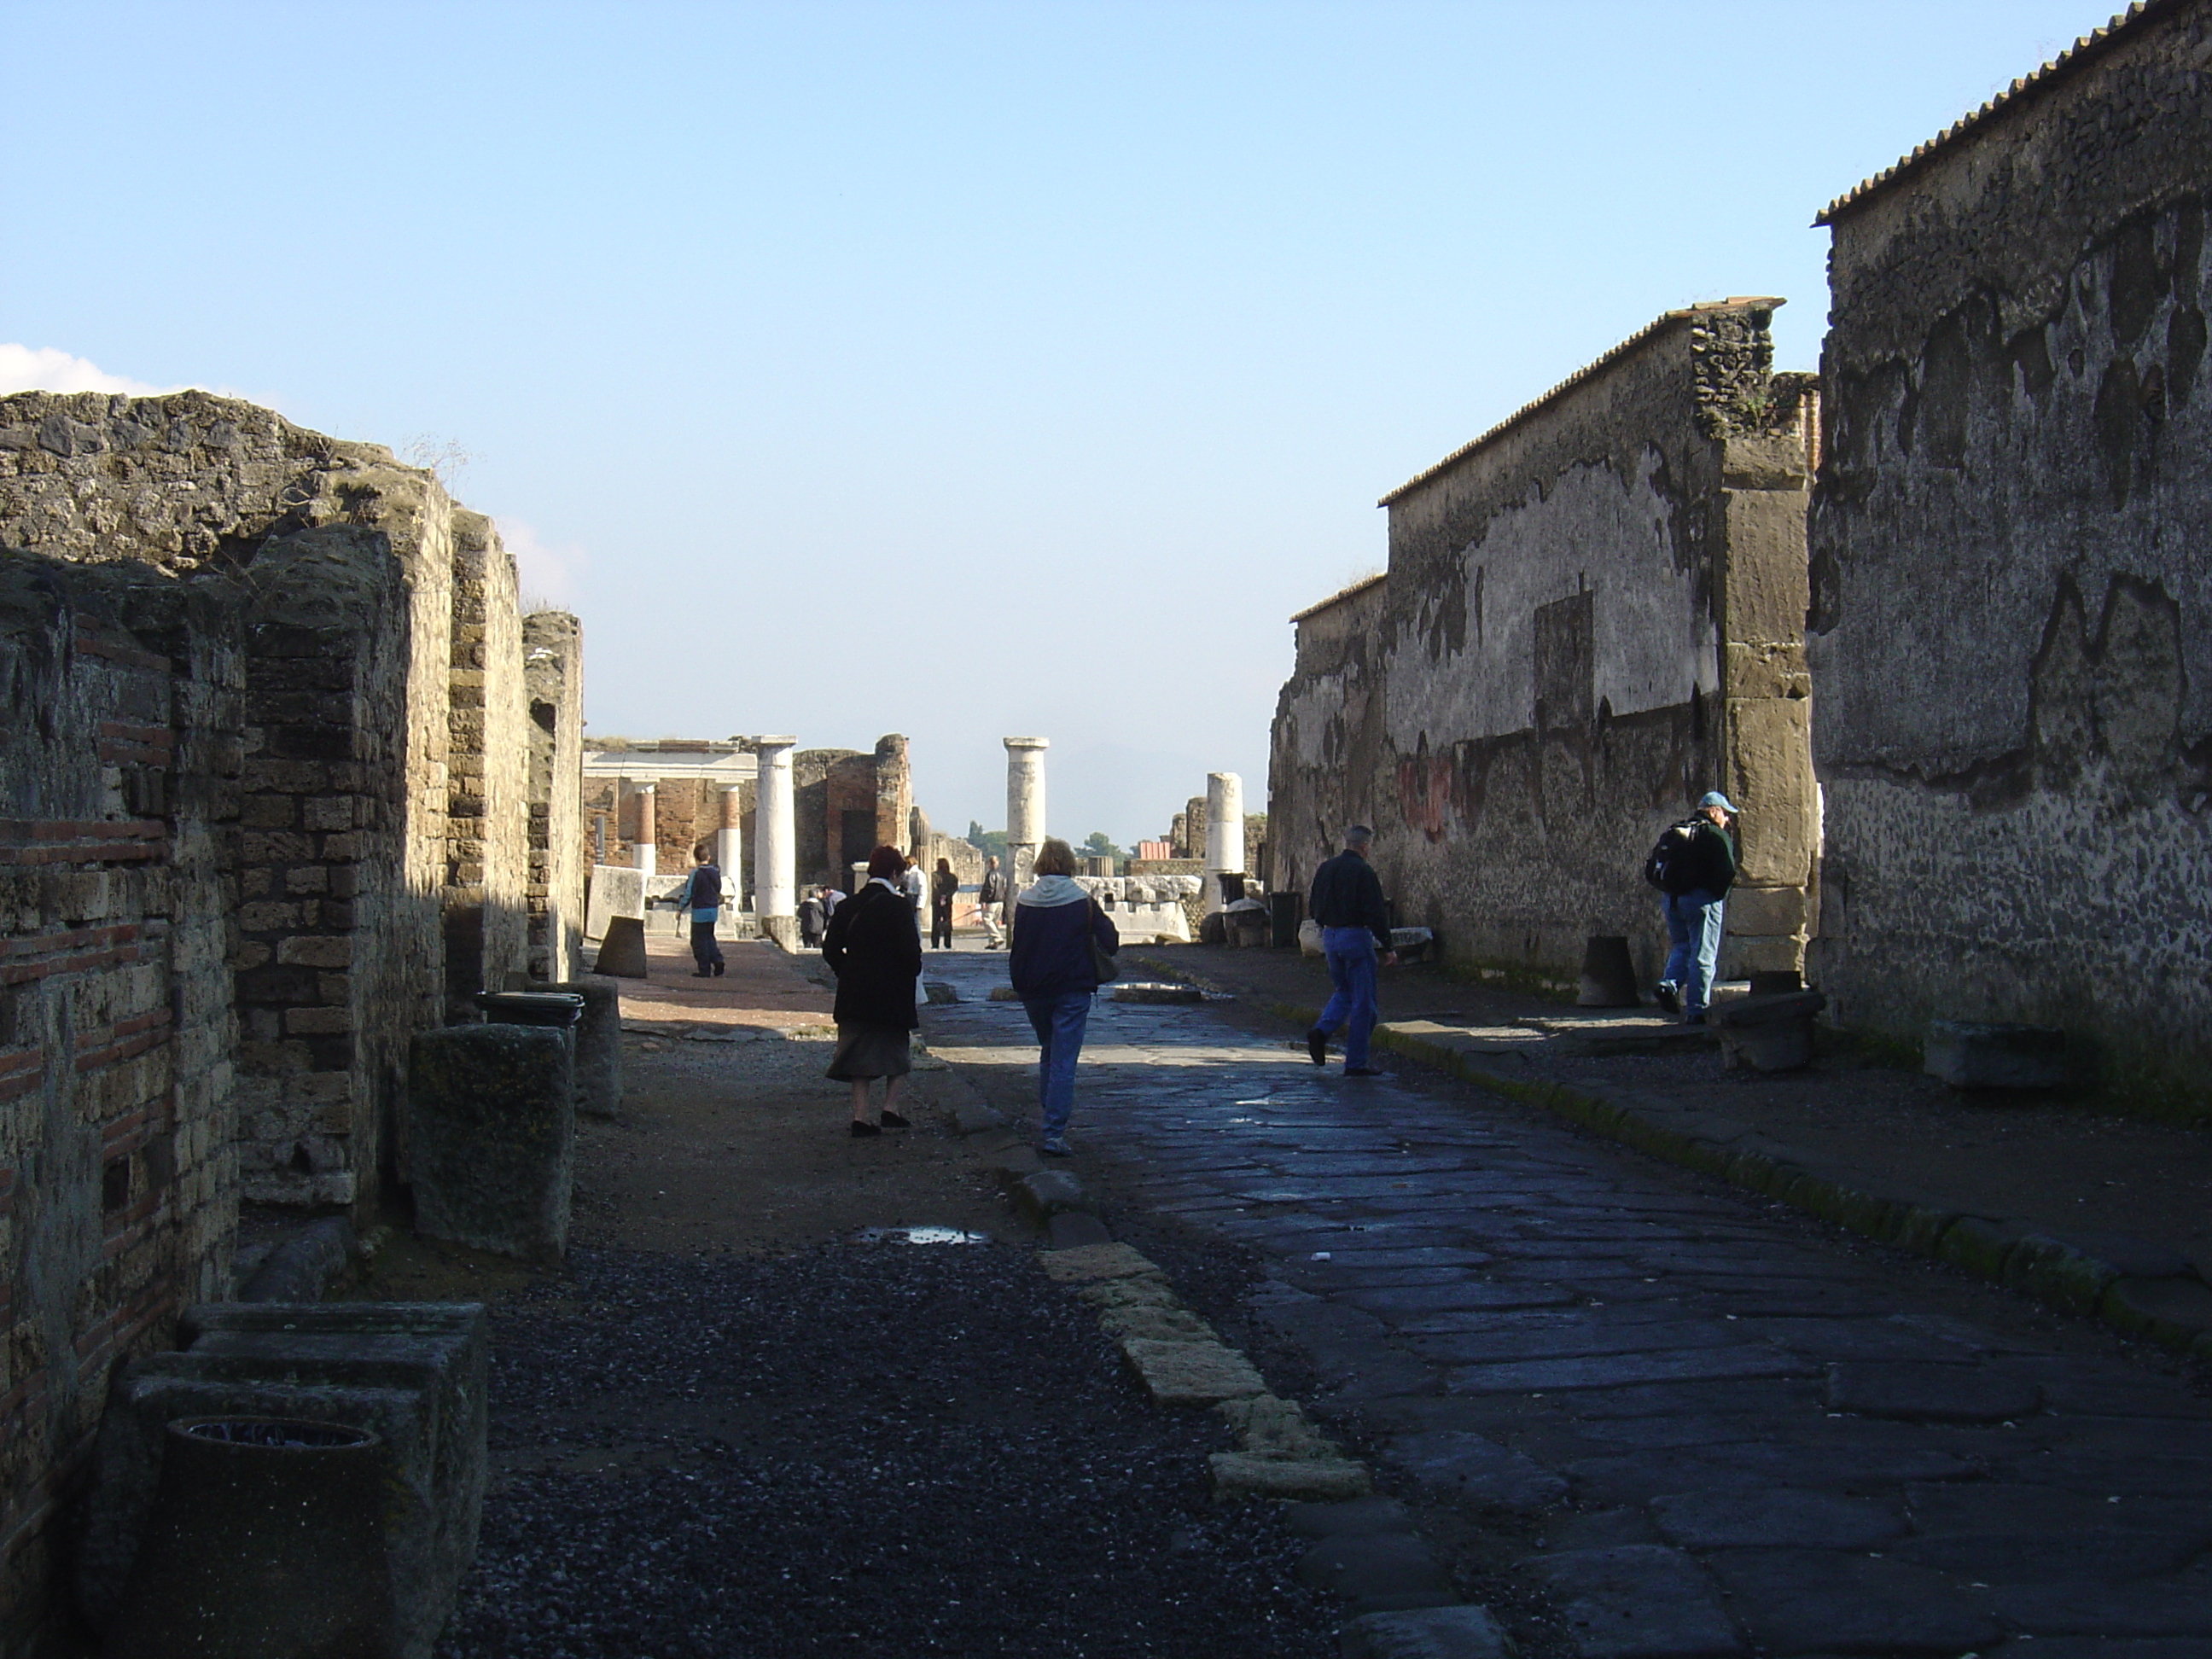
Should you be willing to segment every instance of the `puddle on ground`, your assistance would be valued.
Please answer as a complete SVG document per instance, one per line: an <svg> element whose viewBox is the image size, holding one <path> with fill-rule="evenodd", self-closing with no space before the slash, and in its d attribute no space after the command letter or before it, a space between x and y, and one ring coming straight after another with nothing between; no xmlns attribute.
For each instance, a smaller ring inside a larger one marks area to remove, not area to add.
<svg viewBox="0 0 2212 1659"><path fill-rule="evenodd" d="M942 1226L872 1227L862 1229L853 1237L855 1243L930 1245L987 1244L992 1242L989 1234Z"/></svg>

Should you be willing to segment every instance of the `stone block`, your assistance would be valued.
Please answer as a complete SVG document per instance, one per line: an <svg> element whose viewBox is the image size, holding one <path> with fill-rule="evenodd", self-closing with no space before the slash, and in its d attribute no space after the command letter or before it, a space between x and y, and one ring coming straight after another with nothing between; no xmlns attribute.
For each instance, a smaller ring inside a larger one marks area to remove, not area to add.
<svg viewBox="0 0 2212 1659"><path fill-rule="evenodd" d="M1795 936L1754 936L1732 933L1725 934L1720 956L1720 977L1725 981L1747 979L1756 975L1783 973L1802 973L1805 957L1804 941Z"/></svg>
<svg viewBox="0 0 2212 1659"><path fill-rule="evenodd" d="M1576 1000L1578 1006L1597 1007L1632 1007L1640 1006L1641 999L1626 936L1591 936L1587 943Z"/></svg>
<svg viewBox="0 0 2212 1659"><path fill-rule="evenodd" d="M346 1269L359 1245L350 1220L340 1216L316 1221L270 1251L238 1292L241 1303L311 1304L319 1301L330 1282Z"/></svg>
<svg viewBox="0 0 2212 1659"><path fill-rule="evenodd" d="M1267 1392L1264 1381L1243 1354L1218 1342L1173 1342L1131 1338L1120 1346L1154 1402L1160 1405L1210 1407L1220 1401Z"/></svg>
<svg viewBox="0 0 2212 1659"><path fill-rule="evenodd" d="M574 1120L573 1044L567 1031L546 1028L484 1024L420 1033L413 1039L408 1099L410 1162L418 1232L527 1260L557 1260L564 1253L571 1200Z"/></svg>
<svg viewBox="0 0 2212 1659"><path fill-rule="evenodd" d="M640 917L618 915L608 919L592 970L595 975L642 979L648 976L643 921Z"/></svg>
<svg viewBox="0 0 2212 1659"><path fill-rule="evenodd" d="M1732 699L1725 704L1726 753L1725 773L1729 787L1744 808L1740 879L1760 886L1802 886L1809 882L1819 830L1810 745L1809 699Z"/></svg>
<svg viewBox="0 0 2212 1659"><path fill-rule="evenodd" d="M1158 1275L1159 1271L1153 1262L1129 1245L1116 1243L1054 1251L1037 1259L1046 1275L1058 1282L1073 1284Z"/></svg>
<svg viewBox="0 0 2212 1659"><path fill-rule="evenodd" d="M1808 497L1800 480L1787 489L1731 489L1724 492L1726 550L1721 614L1722 633L1728 641L1753 644L1801 641L1809 599L1805 521Z"/></svg>
<svg viewBox="0 0 2212 1659"><path fill-rule="evenodd" d="M1364 1614L1347 1622L1340 1636L1341 1659L1509 1659L1516 1650L1487 1609L1475 1603Z"/></svg>
<svg viewBox="0 0 2212 1659"><path fill-rule="evenodd" d="M1966 1363L1897 1360L1838 1363L1829 1367L1825 1399L1828 1410L1863 1416L1926 1422L1983 1424L2014 1420L2034 1414L2041 1407L2041 1393L2034 1383Z"/></svg>
<svg viewBox="0 0 2212 1659"><path fill-rule="evenodd" d="M1041 1170L1022 1176L1012 1184L1012 1194L1017 1206L1041 1224L1048 1223L1054 1215L1066 1210L1091 1211L1095 1203L1073 1176L1062 1170Z"/></svg>
<svg viewBox="0 0 2212 1659"><path fill-rule="evenodd" d="M2100 1310L2107 1323L2184 1352L2202 1335L2212 1332L2212 1289L2198 1279L2175 1277L2155 1279L2121 1278L2105 1292Z"/></svg>
<svg viewBox="0 0 2212 1659"><path fill-rule="evenodd" d="M1111 1232L1097 1217L1085 1212L1069 1210L1053 1214L1048 1224L1048 1235L1054 1250L1073 1248L1085 1248L1111 1242Z"/></svg>
<svg viewBox="0 0 2212 1659"><path fill-rule="evenodd" d="M950 1005L960 1003L961 999L957 987L952 982L939 980L927 980L922 982L926 1002L934 1005Z"/></svg>
<svg viewBox="0 0 2212 1659"><path fill-rule="evenodd" d="M1807 890L1801 886L1762 886L1739 884L1732 887L1725 898L1724 920L1728 933L1752 936L1790 936L1802 933L1807 919Z"/></svg>
<svg viewBox="0 0 2212 1659"><path fill-rule="evenodd" d="M2051 1089L2067 1082L2064 1032L2054 1028L2021 1024L1940 1021L1930 1022L1923 1048L1924 1070L1957 1089Z"/></svg>
<svg viewBox="0 0 2212 1659"><path fill-rule="evenodd" d="M158 1486L167 1423L197 1415L280 1415L335 1421L381 1436L392 1458L392 1498L385 1520L405 1659L428 1659L475 1552L487 1474L487 1333L482 1305L440 1304L210 1304L186 1310L179 1331L185 1348L136 1362L118 1377L99 1431L76 1577L80 1607L98 1630L118 1603Z"/></svg>
<svg viewBox="0 0 2212 1659"><path fill-rule="evenodd" d="M1696 1563L1678 1551L1655 1545L1628 1545L1613 1547L1565 1552L1537 1559L1534 1565L1561 1605L1566 1634L1578 1659L1694 1659L1741 1653L1745 1647Z"/></svg>
<svg viewBox="0 0 2212 1659"><path fill-rule="evenodd" d="M581 979L538 985L536 988L573 994L584 999L583 1013L574 1030L577 1112L597 1117L611 1118L618 1113L623 1091L621 1041L620 990L610 977L589 976Z"/></svg>
<svg viewBox="0 0 2212 1659"><path fill-rule="evenodd" d="M1826 1005L1825 996L1814 990L1770 995L1746 997L1716 1005L1708 1013L1707 1024L1717 1031L1723 1057L1731 1066L1765 1073L1798 1069L1809 1063L1814 1054L1814 1018Z"/></svg>
<svg viewBox="0 0 2212 1659"><path fill-rule="evenodd" d="M1133 980L1126 985L1116 985L1114 988L1114 1001L1164 1005L1206 1001L1206 994L1194 985L1164 985L1141 980Z"/></svg>
<svg viewBox="0 0 2212 1659"><path fill-rule="evenodd" d="M1282 1501L1333 1502L1356 1498L1371 1492L1373 1484L1366 1468L1358 1462L1335 1456L1299 1460L1286 1460L1231 1452L1211 1454L1208 1459L1216 1500L1225 1502L1250 1498Z"/></svg>

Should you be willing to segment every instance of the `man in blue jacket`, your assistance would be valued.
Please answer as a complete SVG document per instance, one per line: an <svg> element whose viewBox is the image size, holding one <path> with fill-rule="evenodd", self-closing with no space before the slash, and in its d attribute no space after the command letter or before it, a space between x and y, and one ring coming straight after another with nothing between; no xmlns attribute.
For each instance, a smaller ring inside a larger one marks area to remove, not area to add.
<svg viewBox="0 0 2212 1659"><path fill-rule="evenodd" d="M681 907L690 913L691 945L696 965L694 976L715 976L725 973L725 960L714 935L721 899L721 873L702 846L695 854L696 866L681 892Z"/></svg>
<svg viewBox="0 0 2212 1659"><path fill-rule="evenodd" d="M1378 879L1368 861L1374 832L1365 825L1355 825L1346 833L1344 851L1316 869L1310 891L1308 913L1322 929L1325 957L1334 993L1306 1040L1315 1066L1326 1066L1328 1036L1340 1026L1345 1028L1346 1076L1370 1077L1382 1074L1369 1065L1369 1039L1377 1018L1377 969L1397 961L1391 946L1388 910Z"/></svg>

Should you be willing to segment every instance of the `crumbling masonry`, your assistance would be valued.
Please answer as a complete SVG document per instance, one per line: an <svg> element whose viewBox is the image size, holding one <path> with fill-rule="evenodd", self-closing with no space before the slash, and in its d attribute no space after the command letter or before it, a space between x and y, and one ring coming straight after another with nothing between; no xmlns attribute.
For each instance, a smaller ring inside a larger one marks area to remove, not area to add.
<svg viewBox="0 0 2212 1659"><path fill-rule="evenodd" d="M165 1345L181 1303L226 1294L239 1201L364 1210L406 1171L403 1108L409 1038L457 1013L468 990L516 984L533 964L570 977L581 898L575 849L578 653L574 618L533 618L530 695L511 564L487 520L456 507L435 479L373 446L337 442L244 404L195 392L153 398L28 393L0 399L0 1651L25 1651L49 1612L52 1538L118 1361ZM532 864L532 819L543 812L543 856Z"/></svg>

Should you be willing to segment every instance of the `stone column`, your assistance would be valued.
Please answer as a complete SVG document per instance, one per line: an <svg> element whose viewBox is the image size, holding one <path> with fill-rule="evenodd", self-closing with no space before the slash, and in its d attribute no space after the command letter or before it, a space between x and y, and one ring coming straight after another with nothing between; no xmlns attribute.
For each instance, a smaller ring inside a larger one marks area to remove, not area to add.
<svg viewBox="0 0 2212 1659"><path fill-rule="evenodd" d="M732 897L732 909L736 910L741 892L742 857L741 785L732 784L717 786L720 797L718 827L714 838L715 861L722 872L725 890Z"/></svg>
<svg viewBox="0 0 2212 1659"><path fill-rule="evenodd" d="M762 736L752 740L757 763L755 905L761 933L788 951L797 947L795 859L795 804L792 758L797 738L788 736Z"/></svg>
<svg viewBox="0 0 2212 1659"><path fill-rule="evenodd" d="M1037 848L1046 834L1045 788L1042 757L1049 740L1034 737L1008 737L1002 739L1008 756L1006 830L1007 850L1006 872L1011 887L1018 890L1030 884L1032 866Z"/></svg>
<svg viewBox="0 0 2212 1659"><path fill-rule="evenodd" d="M1209 915L1223 908L1219 875L1243 872L1245 861L1242 777L1233 773L1208 774L1203 860L1205 908Z"/></svg>
<svg viewBox="0 0 2212 1659"><path fill-rule="evenodd" d="M655 785L648 782L635 786L638 807L638 835L634 843L633 866L647 877L655 873L657 856L655 840Z"/></svg>

